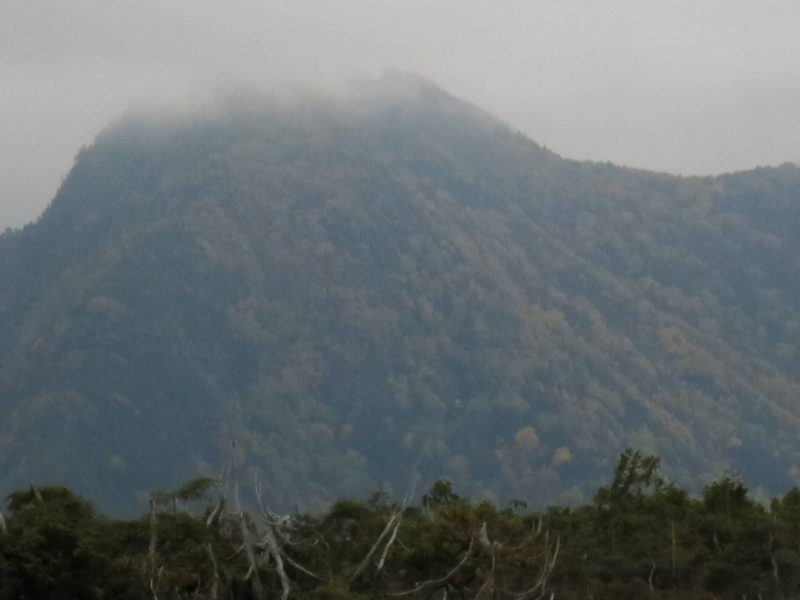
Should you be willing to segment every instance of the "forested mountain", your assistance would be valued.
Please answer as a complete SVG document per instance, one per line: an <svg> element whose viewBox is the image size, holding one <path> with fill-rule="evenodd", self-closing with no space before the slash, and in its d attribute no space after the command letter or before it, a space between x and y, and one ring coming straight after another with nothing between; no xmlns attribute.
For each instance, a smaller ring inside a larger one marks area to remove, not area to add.
<svg viewBox="0 0 800 600"><path fill-rule="evenodd" d="M534 502L579 502L598 485L624 447L660 454L671 478L695 490L723 471L738 470L755 486L779 493L800 482L800 237L800 169L796 164L704 179L680 177L563 159L431 84L403 74L388 74L349 100L302 97L278 100L247 93L187 114L130 114L83 149L48 209L35 224L0 236L0 489L7 491L29 480L65 483L104 506L124 510L154 486L169 487L195 474L214 474L233 460L258 473L274 506L314 508L337 496L361 496L386 484L402 490L416 471L427 481L445 477L469 497L526 498Z"/></svg>

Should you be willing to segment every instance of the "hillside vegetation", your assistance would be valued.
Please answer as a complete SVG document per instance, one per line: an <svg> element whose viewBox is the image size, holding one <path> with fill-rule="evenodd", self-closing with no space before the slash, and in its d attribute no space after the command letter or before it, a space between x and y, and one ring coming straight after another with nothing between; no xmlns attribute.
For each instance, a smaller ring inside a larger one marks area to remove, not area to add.
<svg viewBox="0 0 800 600"><path fill-rule="evenodd" d="M468 498L526 498L535 504L585 502L623 449L630 446L663 456L672 480L696 490L720 473L737 469L758 489L782 493L800 481L800 392L797 370L800 327L800 168L792 164L711 178L687 178L562 159L479 110L414 77L389 73L352 100L297 98L289 103L246 93L189 115L133 114L110 127L80 153L52 203L36 224L0 236L0 487L7 492L30 481L64 482L115 511L143 503L149 486L170 487L198 472L215 475L215 466L234 459L268 482L265 493L273 506L314 508L341 496L362 497L371 489L402 489L416 472L427 482L446 477Z"/></svg>

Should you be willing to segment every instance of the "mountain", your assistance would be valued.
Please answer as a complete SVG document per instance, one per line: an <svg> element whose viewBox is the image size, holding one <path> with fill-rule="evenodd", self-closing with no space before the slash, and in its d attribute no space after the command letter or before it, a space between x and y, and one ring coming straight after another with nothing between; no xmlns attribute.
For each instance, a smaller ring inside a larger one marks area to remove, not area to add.
<svg viewBox="0 0 800 600"><path fill-rule="evenodd" d="M258 476L274 506L319 507L334 497L360 496L384 486L400 495L416 472L426 481L447 477L465 496L575 502L598 486L626 446L660 455L670 477L696 489L724 471L740 471L756 488L782 491L800 482L800 168L792 164L708 178L686 178L560 158L482 111L413 76L390 72L349 99L299 96L276 99L245 92L184 113L137 113L121 119L81 151L52 203L35 224L0 235L0 492L28 482L62 482L114 509L125 510L155 490L237 463Z"/></svg>

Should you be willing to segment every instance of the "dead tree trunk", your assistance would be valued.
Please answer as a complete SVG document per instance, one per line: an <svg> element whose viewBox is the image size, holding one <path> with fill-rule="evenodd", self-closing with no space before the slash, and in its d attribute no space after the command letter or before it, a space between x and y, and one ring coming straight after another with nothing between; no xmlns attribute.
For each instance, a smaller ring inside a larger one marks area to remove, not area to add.
<svg viewBox="0 0 800 600"><path fill-rule="evenodd" d="M149 581L149 587L155 600L157 596L155 589L156 586L154 582L156 569L157 532L157 525L158 525L154 498L151 494L150 501L150 538L148 551L147 572L147 577Z"/></svg>
<svg viewBox="0 0 800 600"><path fill-rule="evenodd" d="M282 556L282 552L279 547L276 539L271 527L268 526L265 541L268 549L270 553L274 558L281 583L282 591L281 600L287 600L291 592L291 586L290 581L285 571Z"/></svg>
<svg viewBox="0 0 800 600"><path fill-rule="evenodd" d="M239 496L238 483L234 473L234 497L240 526L240 530L249 565L248 577L251 577L251 584L253 588L253 592L257 600L264 600L264 595L263 587L261 583L256 562L253 544L251 539L244 512L242 510Z"/></svg>
<svg viewBox="0 0 800 600"><path fill-rule="evenodd" d="M33 494L34 498L37 503L41 503L43 502L43 498L38 488L34 485L32 481L30 483L30 487Z"/></svg>
<svg viewBox="0 0 800 600"><path fill-rule="evenodd" d="M446 584L457 573L470 557L474 543L475 538L474 537L470 539L470 543L468 548L460 562L443 577L439 579L431 580L423 582L412 589L406 591L386 594L391 597L397 597L411 595L416 595L424 589L430 587L435 587Z"/></svg>
<svg viewBox="0 0 800 600"><path fill-rule="evenodd" d="M219 582L218 565L213 550L213 546L210 541L207 547L207 551L213 567L210 595L210 600L218 600L219 592Z"/></svg>
<svg viewBox="0 0 800 600"><path fill-rule="evenodd" d="M385 546L377 566L377 571L381 571L384 565L390 549L396 539L398 530L407 506L414 494L416 482L414 483L404 499L402 506L394 512L386 526L364 559L350 579L348 584L351 584L362 574L369 564L370 560L380 546L382 542L391 531L391 535Z"/></svg>

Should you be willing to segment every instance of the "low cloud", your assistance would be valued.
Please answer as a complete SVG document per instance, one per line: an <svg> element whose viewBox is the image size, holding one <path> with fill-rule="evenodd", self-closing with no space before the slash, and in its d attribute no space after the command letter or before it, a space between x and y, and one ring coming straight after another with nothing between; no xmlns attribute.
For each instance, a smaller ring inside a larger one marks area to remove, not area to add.
<svg viewBox="0 0 800 600"><path fill-rule="evenodd" d="M0 9L0 132L0 226L18 226L36 217L54 194L76 151L133 105L183 101L232 83L278 89L290 82L305 82L312 87L335 88L357 73L375 76L388 66L419 73L459 96L491 111L528 136L567 157L605 161L686 174L714 173L800 159L800 36L796 35L800 4L786 1L710 0L690 4L642 2L636 0L490 3L473 0L445 0L436 3L359 0L258 3L240 0L223 3L187 0L111 3L101 0L78 0L68 3L52 1L8 3Z"/></svg>

